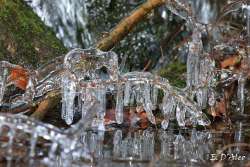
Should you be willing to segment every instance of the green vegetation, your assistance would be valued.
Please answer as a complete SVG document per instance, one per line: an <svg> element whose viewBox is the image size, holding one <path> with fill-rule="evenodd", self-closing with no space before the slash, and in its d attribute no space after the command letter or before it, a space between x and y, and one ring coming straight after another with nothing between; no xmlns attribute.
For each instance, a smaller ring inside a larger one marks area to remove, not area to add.
<svg viewBox="0 0 250 167"><path fill-rule="evenodd" d="M172 62L169 64L164 68L163 68L159 71L159 75L163 77L168 79L171 84L177 87L181 88L185 87L186 84L185 79L183 75L185 74L186 70L186 66L185 64L180 62L181 61L175 60L177 61Z"/></svg>
<svg viewBox="0 0 250 167"><path fill-rule="evenodd" d="M22 1L18 0L0 0L0 60L6 60L11 62L20 64L25 65L31 65L34 67L36 67L43 63L47 62L53 58L62 54L67 51L63 45L56 37L52 30L45 26L38 16L34 14L33 10Z"/></svg>

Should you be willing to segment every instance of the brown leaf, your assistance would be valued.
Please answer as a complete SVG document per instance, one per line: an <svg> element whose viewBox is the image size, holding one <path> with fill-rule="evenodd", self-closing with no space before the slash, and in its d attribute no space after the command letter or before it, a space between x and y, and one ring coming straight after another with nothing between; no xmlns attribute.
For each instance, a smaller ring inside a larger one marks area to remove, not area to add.
<svg viewBox="0 0 250 167"><path fill-rule="evenodd" d="M28 72L26 69L19 67L21 68L15 68L11 69L10 75L8 79L9 82L13 82L15 85L17 87L23 90L26 90L26 85L27 87L29 77Z"/></svg>
<svg viewBox="0 0 250 167"><path fill-rule="evenodd" d="M236 55L232 56L220 62L221 69L222 68L224 68L222 69L227 68L231 66L234 66L239 64L241 60L240 56Z"/></svg>

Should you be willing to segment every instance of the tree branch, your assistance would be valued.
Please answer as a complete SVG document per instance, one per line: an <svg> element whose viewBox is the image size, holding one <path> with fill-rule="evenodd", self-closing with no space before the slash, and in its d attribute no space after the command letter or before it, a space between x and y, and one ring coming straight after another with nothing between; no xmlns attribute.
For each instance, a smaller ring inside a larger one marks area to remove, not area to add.
<svg viewBox="0 0 250 167"><path fill-rule="evenodd" d="M134 27L148 15L151 11L157 7L161 6L161 5L165 4L165 0L147 0L147 2L146 2L140 6L135 10L127 17L122 20L109 34L108 36L104 37L101 41L97 43L96 47L103 51L107 51L114 47L115 43L116 44L123 39L126 35L132 31Z"/></svg>
<svg viewBox="0 0 250 167"><path fill-rule="evenodd" d="M113 48L115 44L116 44L122 40L127 34L131 32L134 27L141 21L154 9L160 6L165 4L165 0L147 0L145 3L140 6L135 10L127 17L122 20L110 33L99 42L96 44L96 48L97 48L103 51L107 51ZM39 105L37 109L32 115L34 117L41 120L49 110L53 109L58 103L58 99L60 99L60 94L58 93L55 94L54 92L52 93L48 93L48 98L45 98Z"/></svg>

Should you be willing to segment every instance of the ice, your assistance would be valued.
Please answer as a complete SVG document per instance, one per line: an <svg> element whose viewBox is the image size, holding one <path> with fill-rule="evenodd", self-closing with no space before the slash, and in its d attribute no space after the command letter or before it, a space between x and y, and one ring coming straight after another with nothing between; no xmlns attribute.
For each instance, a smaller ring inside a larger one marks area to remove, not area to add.
<svg viewBox="0 0 250 167"><path fill-rule="evenodd" d="M128 106L130 102L131 92L131 84L129 81L125 83L124 98L124 106Z"/></svg>
<svg viewBox="0 0 250 167"><path fill-rule="evenodd" d="M63 76L62 81L62 117L68 125L72 124L74 117L75 107L74 103L77 89L76 91L76 86L77 86L73 76L67 73Z"/></svg>
<svg viewBox="0 0 250 167"><path fill-rule="evenodd" d="M98 124L98 129L101 130L105 130L104 125L104 118L106 110L106 87L104 86L100 86L102 87L96 88L95 92L96 90L96 97L99 102L100 102L100 106L99 110L95 111L97 112L97 121L99 125Z"/></svg>
<svg viewBox="0 0 250 167"><path fill-rule="evenodd" d="M116 130L114 135L113 142L113 147L114 145L113 152L114 156L120 156L120 147L122 140L122 131L120 130Z"/></svg>
<svg viewBox="0 0 250 167"><path fill-rule="evenodd" d="M241 74L239 77L238 82L238 86L237 95L239 103L239 109L240 113L244 114L242 113L244 113L245 97L245 91L244 93L245 89L246 80L247 80L243 75L245 74Z"/></svg>
<svg viewBox="0 0 250 167"><path fill-rule="evenodd" d="M208 100L207 102L208 98L207 100L208 96L208 91L207 93L208 89L206 88L201 88L197 90L196 94L198 105L203 109L205 109L207 106Z"/></svg>
<svg viewBox="0 0 250 167"><path fill-rule="evenodd" d="M35 131L32 135L30 142L30 151L29 155L30 157L34 157L35 156L35 152L36 146L38 135Z"/></svg>
<svg viewBox="0 0 250 167"><path fill-rule="evenodd" d="M154 109L156 109L158 101L158 96L159 90L156 86L152 86L151 91L151 99Z"/></svg>
<svg viewBox="0 0 250 167"><path fill-rule="evenodd" d="M192 38L190 43L189 44L189 51L187 59L187 86L190 87L194 86L198 84L199 84L199 74L200 66L199 62L200 60L200 56L202 53L203 47L201 39L201 31L199 27L195 27L192 34Z"/></svg>
<svg viewBox="0 0 250 167"><path fill-rule="evenodd" d="M2 104L3 99L6 87L7 77L8 73L8 69L3 67L4 68L0 68L0 104Z"/></svg>
<svg viewBox="0 0 250 167"><path fill-rule="evenodd" d="M175 106L175 102L173 98L174 97L169 97L169 95L167 94L165 94L163 100L162 108L162 112L164 117L164 119L161 124L163 129L167 129L169 124L169 122L171 118L171 115L172 117L176 104Z"/></svg>
<svg viewBox="0 0 250 167"><path fill-rule="evenodd" d="M176 117L178 124L180 127L184 127L185 125L185 119L186 121L185 117L186 111L185 107L180 106L182 105L177 105L176 110Z"/></svg>
<svg viewBox="0 0 250 167"><path fill-rule="evenodd" d="M10 129L8 133L8 137L9 137L7 149L8 157L7 156L8 159L12 157L11 156L13 151L13 145L15 137L15 130L14 129Z"/></svg>
<svg viewBox="0 0 250 167"><path fill-rule="evenodd" d="M144 86L144 103L143 105L147 115L147 117L151 123L156 124L155 119L155 118L152 111L154 109L150 96L151 98L150 92L151 88L150 90L150 85L149 83L145 83Z"/></svg>
<svg viewBox="0 0 250 167"><path fill-rule="evenodd" d="M174 145L174 159L178 159L177 160L183 157L183 156L186 151L185 149L184 151L185 139L182 135L179 135L181 134L177 135L173 143Z"/></svg>
<svg viewBox="0 0 250 167"><path fill-rule="evenodd" d="M196 97L199 107L203 108L204 110L207 106L208 100L208 87L213 88L213 82L215 67L214 62L209 56L209 55L203 52L203 46L201 38L201 34L204 29L204 27L198 23L194 25L194 27L191 41L189 44L189 51L187 61L187 88L192 90L192 92Z"/></svg>
<svg viewBox="0 0 250 167"><path fill-rule="evenodd" d="M117 90L116 106L116 121L119 125L120 124L123 122L123 110L124 102L123 91L123 87L122 85L118 85Z"/></svg>
<svg viewBox="0 0 250 167"><path fill-rule="evenodd" d="M247 25L246 23L247 27L246 25L247 32L247 35L248 45L250 45L250 6L248 5L243 5L243 8L247 9L246 10L246 16L247 20L246 18Z"/></svg>

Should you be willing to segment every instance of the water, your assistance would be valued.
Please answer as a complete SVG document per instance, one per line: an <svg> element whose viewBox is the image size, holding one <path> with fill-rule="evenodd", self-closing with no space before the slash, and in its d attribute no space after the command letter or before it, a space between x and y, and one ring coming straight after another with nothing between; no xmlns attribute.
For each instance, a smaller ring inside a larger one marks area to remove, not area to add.
<svg viewBox="0 0 250 167"><path fill-rule="evenodd" d="M73 1L67 0L58 0L54 1L46 0L47 1L41 0L25 0L34 10L40 18L44 21L46 25L53 28L56 33L56 36L64 42L65 46L70 48L74 48L82 46L89 47L92 41L92 37L88 30L87 26L88 18L88 14L87 7L88 1L82 0Z"/></svg>
<svg viewBox="0 0 250 167"><path fill-rule="evenodd" d="M212 156L217 156L218 160L225 154L247 156L243 161L223 160L220 162L226 166L232 166L237 165L242 166L249 161L249 146L241 146L240 144L230 147L230 144L241 143L248 143L250 137L245 129L250 126L243 122L235 124L235 130L211 131L207 130L201 131L194 129L187 130L183 129L173 129L166 131L158 130L154 129L134 130L121 129L111 130L105 132L101 131L84 131L79 135L81 138L81 150L76 154L72 152L66 155L57 155L58 144L56 143L50 144L50 150L47 154L45 150L34 151L33 158L35 164L45 164L49 166L53 166L56 164L60 164L60 166L66 166L70 164L74 166L126 166L130 165L135 166L148 166L152 165L161 167L166 165L185 166L210 166L215 163ZM80 151L87 150L93 155L93 160L88 160L89 155ZM13 142L15 141L12 140L8 143L8 147L12 145L13 149L17 149ZM21 160L27 158L24 152L17 156L21 156ZM27 164L28 161L24 162L16 160L18 161L12 163ZM27 145L20 145L19 149L27 147ZM236 130L238 126L242 130ZM218 153L223 150L223 154ZM65 162L65 156L67 156L67 160ZM8 161L12 161L10 157ZM32 149L32 142L30 146ZM3 144L4 140L0 143ZM82 158L79 157L80 154Z"/></svg>

